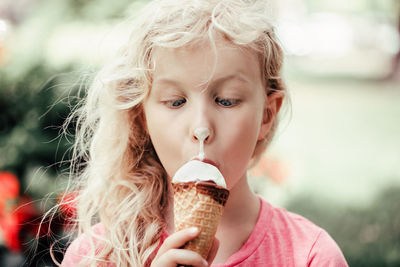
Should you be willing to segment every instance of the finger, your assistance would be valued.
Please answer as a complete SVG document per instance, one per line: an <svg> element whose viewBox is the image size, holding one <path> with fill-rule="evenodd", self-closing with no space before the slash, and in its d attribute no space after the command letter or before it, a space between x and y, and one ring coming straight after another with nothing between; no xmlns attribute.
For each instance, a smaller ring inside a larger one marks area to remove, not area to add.
<svg viewBox="0 0 400 267"><path fill-rule="evenodd" d="M219 248L219 244L220 244L219 240L216 238L214 238L211 249L210 250L209 254L207 258L207 262L210 264L212 263L216 255Z"/></svg>
<svg viewBox="0 0 400 267"><path fill-rule="evenodd" d="M199 229L195 227L191 227L177 232L172 234L168 237L166 238L164 242L161 246L158 253L160 255L171 249L175 249L179 248L183 246L189 241L193 239L198 236L199 232Z"/></svg>
<svg viewBox="0 0 400 267"><path fill-rule="evenodd" d="M170 249L165 253L161 255L154 266L173 267L184 265L186 266L201 267L208 267L209 265L207 261L202 258L199 254L190 250L178 249Z"/></svg>

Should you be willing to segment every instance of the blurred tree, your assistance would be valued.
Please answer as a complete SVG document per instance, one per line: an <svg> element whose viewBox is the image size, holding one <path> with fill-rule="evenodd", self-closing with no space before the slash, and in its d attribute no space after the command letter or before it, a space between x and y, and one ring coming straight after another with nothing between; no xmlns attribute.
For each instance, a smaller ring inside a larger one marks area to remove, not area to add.
<svg viewBox="0 0 400 267"><path fill-rule="evenodd" d="M328 231L332 235L343 251L350 267L369 267L400 266L400 187L390 187L378 195L371 205L363 208L349 207L341 207L321 200L321 198L315 200L305 196L293 199L288 204L287 209L301 214Z"/></svg>
<svg viewBox="0 0 400 267"><path fill-rule="evenodd" d="M394 79L400 76L400 45L399 43L397 52L393 58L392 66L390 72L388 76L389 79ZM397 28L398 38L400 41L400 0L394 0L395 2L395 9L393 9L397 11L396 17L397 19Z"/></svg>
<svg viewBox="0 0 400 267"><path fill-rule="evenodd" d="M351 13L362 13L367 15L374 14L386 17L393 18L394 14L392 12L393 4L392 0L355 0L351 1L343 0L332 1L308 0L304 0L307 4L311 12L328 12Z"/></svg>
<svg viewBox="0 0 400 267"><path fill-rule="evenodd" d="M24 191L28 183L29 170L36 166L49 166L50 175L56 177L58 172L67 165L57 165L60 161L70 159L67 151L73 140L69 140L64 136L60 135L64 121L70 112L70 105L74 106L78 87L82 86L82 81L79 81L81 75L70 71L78 69L78 63L57 68L49 64L46 55L46 43L49 37L57 30L60 25L82 21L89 21L94 24L96 20L106 21L125 16L132 5L141 1L122 0L115 3L107 0L66 0L62 1L42 0L31 0L29 11L22 14L19 20L10 20L19 24L14 27L13 38L14 40L9 63L0 70L0 170L7 170L16 174L21 180L21 184ZM0 6L1 14L14 14L15 7L11 1L7 1L7 5ZM20 0L13 2L17 5L28 2Z"/></svg>
<svg viewBox="0 0 400 267"><path fill-rule="evenodd" d="M73 136L62 135L62 127L71 109L76 103L78 96L78 88L85 87L88 80L81 81L82 73L76 72L82 62L62 64L58 67L50 63L47 52L48 40L63 25L82 22L95 24L99 21L111 21L124 16L131 11L132 6L143 1L122 0L118 1L98 0L65 0L61 1L45 0L0 0L0 19L5 19L13 24L11 35L11 45L7 51L7 60L0 70L0 171L10 171L17 176L21 185L21 191L33 198L30 204L34 203L39 212L43 213L47 207L53 205L57 199L54 195L49 199L44 197L49 194L53 194L64 190L56 180L68 166L64 161L68 161L70 157L69 150L73 141ZM47 250L55 238L39 238L38 243L28 241L23 244L35 245L37 249L34 256L27 252L19 259L20 263L29 258L28 266L50 266L52 261ZM0 266L9 266L7 259L9 255L0 242ZM30 2L30 6L16 16L17 5ZM74 125L70 125L68 130L73 135ZM43 169L45 173L36 170ZM52 235L61 233L53 232ZM60 248L62 252L62 243Z"/></svg>
<svg viewBox="0 0 400 267"><path fill-rule="evenodd" d="M37 65L30 68L24 76L17 80L10 80L3 72L0 79L0 85L1 89L0 94L0 145L1 149L0 160L0 169L14 172L19 177L25 177L27 168L33 166L51 166L55 163L61 161L69 145L66 139L60 136L62 125L69 112L69 109L65 102L59 101L60 93L57 89L57 85L61 79L53 78L49 79L56 71L49 69L42 65ZM53 166L54 171L58 166Z"/></svg>

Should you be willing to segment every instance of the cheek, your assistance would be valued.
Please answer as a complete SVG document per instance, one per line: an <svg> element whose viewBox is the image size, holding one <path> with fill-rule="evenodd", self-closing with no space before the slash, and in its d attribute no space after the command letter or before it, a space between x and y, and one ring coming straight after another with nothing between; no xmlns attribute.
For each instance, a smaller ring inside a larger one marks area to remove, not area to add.
<svg viewBox="0 0 400 267"><path fill-rule="evenodd" d="M149 134L156 152L164 168L169 176L171 176L176 168L175 163L180 161L178 159L180 155L179 150L179 139L176 133L177 129L169 123L169 120L163 116L162 112L158 112L155 110L147 109L149 110L145 110L146 114L146 121Z"/></svg>
<svg viewBox="0 0 400 267"><path fill-rule="evenodd" d="M234 126L236 126L234 131L232 131L233 136L232 139L235 142L236 146L242 153L246 151L251 151L250 155L254 148L257 141L260 129L261 123L261 117L259 113L253 111L253 112L250 111L245 114L246 115L241 117L237 116L238 119Z"/></svg>
<svg viewBox="0 0 400 267"><path fill-rule="evenodd" d="M149 134L156 152L160 161L168 175L168 176L172 177L175 173L186 161L194 156L198 154L198 145L193 146L191 139L188 135L189 130L188 127L188 122L192 119L188 114L178 114L175 112L164 111L166 109L160 108L156 105L150 106L145 109L145 115Z"/></svg>
<svg viewBox="0 0 400 267"><path fill-rule="evenodd" d="M233 144L231 144L232 148L231 149L231 155L242 159L244 163L239 165L243 166L247 166L247 163L250 159L254 151L257 140L259 127L257 127L253 124L251 124L244 122L236 134L234 140L235 140Z"/></svg>
<svg viewBox="0 0 400 267"><path fill-rule="evenodd" d="M231 188L247 171L248 164L253 154L257 141L260 125L258 118L255 118L254 113L251 113L252 116L247 116L242 119L237 121L234 125L234 127L227 128L225 132L226 138L225 148L223 157L225 170L224 171L228 183Z"/></svg>

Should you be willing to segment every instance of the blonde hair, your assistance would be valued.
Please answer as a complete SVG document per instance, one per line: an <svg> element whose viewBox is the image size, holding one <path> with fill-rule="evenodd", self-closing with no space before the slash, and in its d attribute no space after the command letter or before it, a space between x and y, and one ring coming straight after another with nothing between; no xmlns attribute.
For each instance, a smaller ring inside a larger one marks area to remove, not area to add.
<svg viewBox="0 0 400 267"><path fill-rule="evenodd" d="M69 119L76 118L77 129L72 168L72 176L77 176L76 189L79 194L77 199L78 207L76 223L80 234L85 233L91 241L93 237L101 240L101 246L97 247L91 242L93 248L82 264L86 266L97 266L109 261L119 266L143 266L149 263L159 244L162 233L166 226L164 216L168 205L169 185L167 175L156 154L150 139L146 131L142 103L151 90L152 80L153 52L156 47L178 48L205 41L215 44L216 33L235 45L255 51L260 57L267 95L283 92L285 89L280 77L283 55L272 26L268 18L268 7L265 0L158 0L149 4L132 23L129 40L121 50L115 61L100 71L94 79L83 105ZM257 144L254 154L254 159L261 155L276 130L271 130L268 136ZM91 226L101 221L107 232L101 236L94 234Z"/></svg>

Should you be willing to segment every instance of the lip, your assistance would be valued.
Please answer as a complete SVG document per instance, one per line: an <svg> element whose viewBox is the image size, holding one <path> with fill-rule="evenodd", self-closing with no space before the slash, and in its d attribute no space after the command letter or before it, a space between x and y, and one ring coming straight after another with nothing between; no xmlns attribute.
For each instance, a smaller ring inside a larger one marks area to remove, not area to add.
<svg viewBox="0 0 400 267"><path fill-rule="evenodd" d="M218 168L218 166L215 162L210 159L206 158L202 160L200 160L200 159L196 157L196 158L193 159L195 160L202 161L202 162L212 165L217 168Z"/></svg>

